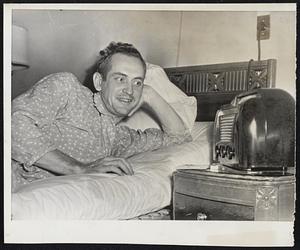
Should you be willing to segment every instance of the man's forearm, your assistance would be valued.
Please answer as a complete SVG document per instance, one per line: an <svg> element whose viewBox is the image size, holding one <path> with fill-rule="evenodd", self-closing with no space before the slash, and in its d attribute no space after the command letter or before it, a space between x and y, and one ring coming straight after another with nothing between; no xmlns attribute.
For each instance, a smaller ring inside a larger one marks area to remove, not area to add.
<svg viewBox="0 0 300 250"><path fill-rule="evenodd" d="M76 174L83 173L84 169L83 164L74 159L58 150L55 150L47 153L37 161L34 164L44 169L52 172L57 174L64 175Z"/></svg>
<svg viewBox="0 0 300 250"><path fill-rule="evenodd" d="M65 175L78 174L101 173L115 173L119 175L123 175L126 174L131 175L134 173L131 164L127 162L125 158L112 157L114 156L99 159L93 162L85 164L79 162L63 153L58 150L53 150L55 151L48 152L34 164L44 169L48 170L57 174Z"/></svg>
<svg viewBox="0 0 300 250"><path fill-rule="evenodd" d="M162 126L163 130L166 132L176 134L182 134L186 132L186 128L183 121L182 120L171 106L154 90L153 89L148 91L149 96L145 98L145 100L148 107L157 117Z"/></svg>

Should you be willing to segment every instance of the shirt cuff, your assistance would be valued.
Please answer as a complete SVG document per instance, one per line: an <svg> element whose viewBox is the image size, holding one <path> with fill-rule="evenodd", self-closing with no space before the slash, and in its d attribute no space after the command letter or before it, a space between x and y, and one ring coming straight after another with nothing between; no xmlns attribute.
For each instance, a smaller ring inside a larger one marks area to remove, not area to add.
<svg viewBox="0 0 300 250"><path fill-rule="evenodd" d="M170 132L165 132L164 141L164 146L168 146L174 144L180 144L185 142L189 142L192 141L192 137L190 132L189 129L186 128L183 132L176 133Z"/></svg>
<svg viewBox="0 0 300 250"><path fill-rule="evenodd" d="M21 150L22 153L17 152L13 153L13 158L21 163L25 171L26 170L28 172L32 172L36 171L36 166L32 165L41 158L47 153L56 149L58 147L51 142L47 142L49 143L45 144L37 150L33 152L22 152Z"/></svg>

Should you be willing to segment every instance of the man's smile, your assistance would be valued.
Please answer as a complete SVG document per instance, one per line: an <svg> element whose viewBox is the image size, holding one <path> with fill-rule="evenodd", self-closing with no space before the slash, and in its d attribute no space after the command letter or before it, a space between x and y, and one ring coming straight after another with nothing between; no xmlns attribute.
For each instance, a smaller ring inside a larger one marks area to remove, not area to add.
<svg viewBox="0 0 300 250"><path fill-rule="evenodd" d="M117 99L118 100L121 102L129 104L130 103L134 101L134 98L127 96L118 96Z"/></svg>

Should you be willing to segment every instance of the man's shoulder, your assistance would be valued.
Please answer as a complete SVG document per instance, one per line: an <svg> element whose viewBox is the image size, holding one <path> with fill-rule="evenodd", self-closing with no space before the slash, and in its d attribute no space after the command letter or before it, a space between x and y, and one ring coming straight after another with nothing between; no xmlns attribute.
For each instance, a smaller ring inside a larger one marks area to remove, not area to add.
<svg viewBox="0 0 300 250"><path fill-rule="evenodd" d="M39 81L40 82L54 82L55 84L59 83L58 84L64 83L62 84L81 84L78 79L73 73L69 72L56 72L58 73L53 73L46 76Z"/></svg>
<svg viewBox="0 0 300 250"><path fill-rule="evenodd" d="M41 85L45 87L47 86L51 88L55 91L62 92L68 92L73 91L82 87L83 86L76 76L73 73L69 72L56 72L58 73L53 73L42 78L37 84L37 85Z"/></svg>

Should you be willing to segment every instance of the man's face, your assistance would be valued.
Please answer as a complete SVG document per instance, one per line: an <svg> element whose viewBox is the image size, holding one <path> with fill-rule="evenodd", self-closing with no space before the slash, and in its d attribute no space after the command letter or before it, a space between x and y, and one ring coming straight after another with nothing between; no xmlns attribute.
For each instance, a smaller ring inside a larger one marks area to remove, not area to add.
<svg viewBox="0 0 300 250"><path fill-rule="evenodd" d="M111 67L106 76L106 80L103 80L102 85L102 98L105 105L108 111L115 115L120 116L127 116L138 104L141 98L143 87L143 83L145 75L145 71L142 62L138 58L118 53L113 55L110 62Z"/></svg>

